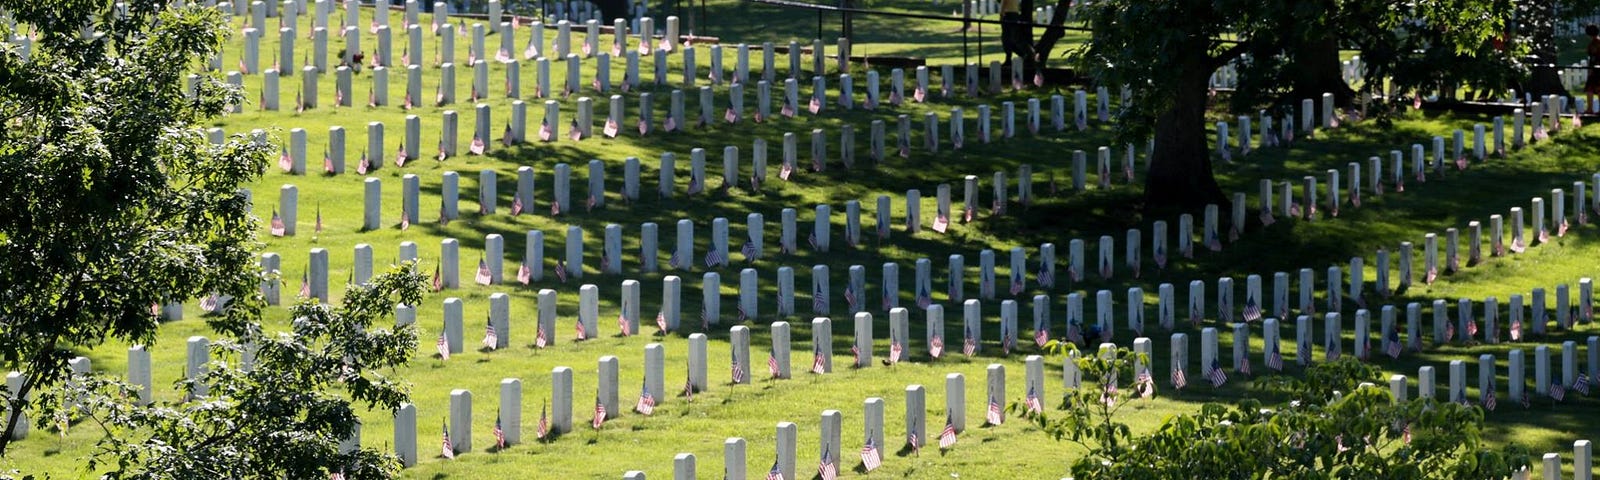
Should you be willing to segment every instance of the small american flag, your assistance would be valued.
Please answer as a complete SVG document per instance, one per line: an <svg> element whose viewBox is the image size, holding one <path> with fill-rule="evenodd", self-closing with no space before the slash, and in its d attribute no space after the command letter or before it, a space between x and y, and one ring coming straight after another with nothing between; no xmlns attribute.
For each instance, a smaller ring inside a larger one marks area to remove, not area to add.
<svg viewBox="0 0 1600 480"><path fill-rule="evenodd" d="M481 343L489 350L495 350L498 344L498 335L491 319L486 318L486 324L485 335Z"/></svg>
<svg viewBox="0 0 1600 480"><path fill-rule="evenodd" d="M1025 278L1020 270L1012 271L1011 279L1010 294L1014 296L1020 294L1025 288Z"/></svg>
<svg viewBox="0 0 1600 480"><path fill-rule="evenodd" d="M889 352L889 360L891 364L898 363L901 359L903 350L899 341L897 340L892 340Z"/></svg>
<svg viewBox="0 0 1600 480"><path fill-rule="evenodd" d="M517 278L519 282L524 285L527 285L531 283L531 270L526 262L523 262L519 267Z"/></svg>
<svg viewBox="0 0 1600 480"><path fill-rule="evenodd" d="M1579 373L1571 389L1582 395L1587 396L1590 390L1590 382L1589 377L1585 374Z"/></svg>
<svg viewBox="0 0 1600 480"><path fill-rule="evenodd" d="M656 323L660 332L666 332L667 328L667 322L663 311L658 311L658 314L656 318Z"/></svg>
<svg viewBox="0 0 1600 480"><path fill-rule="evenodd" d="M957 433L952 421L948 416L947 421L939 437L939 447L942 449L947 449L953 447L957 441Z"/></svg>
<svg viewBox="0 0 1600 480"><path fill-rule="evenodd" d="M757 257L758 251L753 241L747 241L741 248L741 253L747 261L753 262Z"/></svg>
<svg viewBox="0 0 1600 480"><path fill-rule="evenodd" d="M857 310L857 297L851 284L847 284L844 293L844 297L847 302L847 306L848 310L853 311Z"/></svg>
<svg viewBox="0 0 1600 480"><path fill-rule="evenodd" d="M672 254L669 259L669 267L675 269L683 267L682 262L678 251L674 250Z"/></svg>
<svg viewBox="0 0 1600 480"><path fill-rule="evenodd" d="M1520 318L1512 320L1510 327L1510 339L1513 341L1520 341L1522 338L1522 323Z"/></svg>
<svg viewBox="0 0 1600 480"><path fill-rule="evenodd" d="M476 284L484 285L488 285L492 284L492 276L485 259L481 258L480 259L475 277Z"/></svg>
<svg viewBox="0 0 1600 480"><path fill-rule="evenodd" d="M1494 390L1490 389L1491 390L1485 390L1483 394L1482 403L1483 408L1488 411L1495 411L1497 404L1496 394Z"/></svg>
<svg viewBox="0 0 1600 480"><path fill-rule="evenodd" d="M539 325L536 330L535 346L538 348L545 348L548 344L548 337L545 330L542 325Z"/></svg>
<svg viewBox="0 0 1600 480"><path fill-rule="evenodd" d="M592 427L595 429L599 429L605 422L607 415L605 406L598 396L595 402L594 415L592 422Z"/></svg>
<svg viewBox="0 0 1600 480"><path fill-rule="evenodd" d="M1252 375L1250 359L1246 356L1241 358L1240 359L1240 364L1238 370L1239 373L1248 377L1248 376Z"/></svg>
<svg viewBox="0 0 1600 480"><path fill-rule="evenodd" d="M819 285L814 288L813 299L813 308L815 312L820 313L826 312L828 309L828 301L826 292Z"/></svg>
<svg viewBox="0 0 1600 480"><path fill-rule="evenodd" d="M580 341L588 339L589 334L583 322L580 318L575 324L576 335L575 339Z"/></svg>
<svg viewBox="0 0 1600 480"><path fill-rule="evenodd" d="M769 357L767 363L770 378L780 378L780 374L779 363L777 359L774 350L769 349Z"/></svg>
<svg viewBox="0 0 1600 480"><path fill-rule="evenodd" d="M1186 376L1183 369L1179 368L1173 368L1171 375L1171 381L1175 389L1183 389L1187 384Z"/></svg>
<svg viewBox="0 0 1600 480"><path fill-rule="evenodd" d="M279 165L282 170L286 172L292 171L293 167L293 160L286 148L280 147L281 152L279 159Z"/></svg>
<svg viewBox="0 0 1600 480"><path fill-rule="evenodd" d="M1280 351L1276 344L1269 345L1269 350L1266 362L1268 368L1277 371L1282 371L1283 367L1283 359Z"/></svg>
<svg viewBox="0 0 1600 480"><path fill-rule="evenodd" d="M1467 336L1470 337L1476 336L1478 333L1478 325L1474 318L1469 318L1466 326Z"/></svg>
<svg viewBox="0 0 1600 480"><path fill-rule="evenodd" d="M1446 323L1446 327L1444 335L1443 341L1447 343L1453 340L1455 333L1455 326L1451 323Z"/></svg>
<svg viewBox="0 0 1600 480"><path fill-rule="evenodd" d="M454 447L449 435L447 424L442 423L442 435L441 452L444 457L448 459L455 459L455 454Z"/></svg>
<svg viewBox="0 0 1600 480"><path fill-rule="evenodd" d="M1110 376L1107 380L1103 382L1103 387L1100 400L1106 407L1114 407L1119 391L1117 385L1117 380L1115 376Z"/></svg>
<svg viewBox="0 0 1600 480"><path fill-rule="evenodd" d="M1003 423L1004 419L1002 412L1002 408L996 398L991 396L989 400L986 415L986 422L992 425L999 425Z"/></svg>
<svg viewBox="0 0 1600 480"><path fill-rule="evenodd" d="M1312 346L1308 339L1301 342L1297 355L1299 363L1303 365L1310 365L1313 353Z"/></svg>
<svg viewBox="0 0 1600 480"><path fill-rule="evenodd" d="M825 448L818 470L818 474L821 480L836 480L838 474L837 467L831 456L831 450ZM812 100L815 102L815 98Z"/></svg>
<svg viewBox="0 0 1600 480"><path fill-rule="evenodd" d="M1565 392L1565 388L1558 382L1553 382L1549 388L1549 395L1552 400L1556 402L1560 402L1564 400Z"/></svg>
<svg viewBox="0 0 1600 480"><path fill-rule="evenodd" d="M450 352L446 333L441 330L436 342L436 349L442 360L449 360Z"/></svg>
<svg viewBox="0 0 1600 480"><path fill-rule="evenodd" d="M1048 329L1042 326L1036 327L1034 338L1037 347L1043 347L1049 340Z"/></svg>
<svg viewBox="0 0 1600 480"><path fill-rule="evenodd" d="M1397 331L1391 331L1386 338L1386 353L1393 358L1397 359L1400 356L1402 347Z"/></svg>
<svg viewBox="0 0 1600 480"><path fill-rule="evenodd" d="M641 387L641 392L636 407L636 411L643 415L647 416L652 415L656 404L655 400L646 385Z"/></svg>
<svg viewBox="0 0 1600 480"><path fill-rule="evenodd" d="M732 383L738 384L744 382L746 377L746 372L738 358L737 354L730 350L731 373Z"/></svg>
<svg viewBox="0 0 1600 480"><path fill-rule="evenodd" d="M1341 342L1337 340L1331 340L1325 346L1325 361L1330 362L1338 361L1342 353Z"/></svg>
<svg viewBox="0 0 1600 480"><path fill-rule="evenodd" d="M1262 316L1262 310L1258 302L1254 299L1253 295L1247 295L1243 311L1243 318L1246 322L1250 322L1260 320Z"/></svg>
<svg viewBox="0 0 1600 480"><path fill-rule="evenodd" d="M1141 370L1136 376L1134 385L1136 391L1141 398L1147 399L1152 397L1154 392L1155 386L1153 379L1148 370Z"/></svg>
<svg viewBox="0 0 1600 480"><path fill-rule="evenodd" d="M939 358L942 354L944 347L942 336L938 335L934 335L930 342L930 356L934 358Z"/></svg>
<svg viewBox="0 0 1600 480"><path fill-rule="evenodd" d="M814 230L813 232L808 235L808 241L811 246L814 250L820 250L818 238Z"/></svg>
<svg viewBox="0 0 1600 480"><path fill-rule="evenodd" d="M557 259L557 263L555 272L560 282L565 283L567 279L568 273L567 264L561 259Z"/></svg>
<svg viewBox="0 0 1600 480"><path fill-rule="evenodd" d="M973 332L969 326L964 332L965 335L963 349L963 354L969 357L974 355L977 346L976 344L976 340L973 336Z"/></svg>
<svg viewBox="0 0 1600 480"><path fill-rule="evenodd" d="M623 310L618 313L617 322L619 333L624 336L628 336L633 334L631 323L624 313L626 310L626 306L624 303Z"/></svg>
<svg viewBox="0 0 1600 480"><path fill-rule="evenodd" d="M772 466L768 472L766 476L766 480L785 480L780 468L779 463L775 460Z"/></svg>
<svg viewBox="0 0 1600 480"><path fill-rule="evenodd" d="M540 418L536 430L536 438L542 440L546 438L549 431L549 428L547 412L547 406L542 406Z"/></svg>
<svg viewBox="0 0 1600 480"><path fill-rule="evenodd" d="M280 237L285 235L286 229L285 224L278 212L274 209L271 219L269 233L273 236Z"/></svg>
<svg viewBox="0 0 1600 480"><path fill-rule="evenodd" d="M918 307L925 310L931 305L931 297L926 287L919 286L916 302Z"/></svg>
<svg viewBox="0 0 1600 480"><path fill-rule="evenodd" d="M200 303L200 307L203 311L210 312L217 312L220 301L219 296L215 293L213 293L201 299Z"/></svg>
<svg viewBox="0 0 1600 480"><path fill-rule="evenodd" d="M881 454L879 450L876 446L871 435L869 435L861 452L862 462L865 470L869 472L881 466L882 462Z"/></svg>
<svg viewBox="0 0 1600 480"><path fill-rule="evenodd" d="M1034 388L1030 386L1027 392L1024 402L1026 409L1029 413L1042 413L1042 404Z"/></svg>
<svg viewBox="0 0 1600 480"><path fill-rule="evenodd" d="M1208 380L1212 383L1214 387L1219 387L1226 383L1227 379L1224 371L1220 367L1219 360L1213 359L1212 365L1208 368L1206 373Z"/></svg>
<svg viewBox="0 0 1600 480"><path fill-rule="evenodd" d="M856 367L863 367L861 356L860 357L861 352L859 346L853 345L851 347L852 357L853 355L852 365Z"/></svg>
<svg viewBox="0 0 1600 480"><path fill-rule="evenodd" d="M826 366L824 354L819 349L814 349L814 359L811 371L816 374L822 374L826 372Z"/></svg>
<svg viewBox="0 0 1600 480"><path fill-rule="evenodd" d="M496 448L502 450L506 448L506 441L504 431L502 427L502 420L500 412L498 410L495 424L492 433L496 440Z"/></svg>
<svg viewBox="0 0 1600 480"><path fill-rule="evenodd" d="M920 437L913 431L908 433L907 444L913 449L914 454L920 455L920 450L922 446ZM920 423L920 418L912 421L913 426Z"/></svg>
<svg viewBox="0 0 1600 480"><path fill-rule="evenodd" d="M703 182L698 175L692 174L690 180L687 190L687 194L692 195L700 193L704 190L704 186Z"/></svg>

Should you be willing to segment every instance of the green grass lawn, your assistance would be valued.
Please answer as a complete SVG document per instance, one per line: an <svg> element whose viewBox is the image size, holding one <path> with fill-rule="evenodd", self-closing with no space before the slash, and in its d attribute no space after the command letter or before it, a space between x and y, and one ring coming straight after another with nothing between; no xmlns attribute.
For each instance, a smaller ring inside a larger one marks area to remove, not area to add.
<svg viewBox="0 0 1600 480"><path fill-rule="evenodd" d="M331 125L346 127L348 175L291 177L273 168L252 186L258 216L269 218L284 183L300 190L299 236L274 238L261 231L263 251L282 254L285 297L292 296L311 248L328 248L333 284L349 275L355 244L370 244L378 264L397 256L400 241L417 242L425 271L438 259L440 239L459 239L465 288L427 295L417 309L424 342L408 367L389 373L411 382L418 413L420 464L404 472L408 478L514 478L529 472L552 478L616 478L625 470L645 470L651 478L667 478L675 453L695 452L702 476L718 472L725 437L744 437L749 443L747 470L764 473L774 458L774 425L785 420L799 424L798 472L815 471L820 413L828 408L843 411L844 469L854 468L862 439L861 404L868 397L884 398L888 450L895 451L905 419L903 388L917 383L927 388L927 427L936 433L944 414L944 374L966 375L968 428L952 452L889 457L876 476L1014 478L1064 477L1066 460L1082 452L1019 422L981 429L985 366L998 363L1008 369L1008 402L1021 399L1024 347L1009 357L999 357L999 301L983 302L985 353L971 360L953 354L932 362L915 339L910 364L848 370L850 329L840 295L849 265L866 266L869 299L877 295L880 264L901 265L900 305L912 307L915 260L933 261L934 302L944 302L945 260L952 252L966 255L967 297L975 297L977 252L994 248L1005 275L1005 250L1022 246L1034 259L1039 243L1054 242L1063 263L1069 240L1081 237L1092 260L1098 236L1145 228L1156 219L1139 214L1140 185L1096 190L1092 165L1088 192L1070 194L1071 150L1093 151L1111 141L1108 127L1019 137L935 154L921 150L921 115L963 106L971 120L978 104L1017 101L1058 92L1049 89L846 112L831 106L824 115L612 139L503 147L493 144L490 155L418 160L400 169L388 162L370 176L384 181L383 229L361 232L362 177L352 172L370 120L387 124L385 156L391 159L408 113L396 107L319 108L295 115L291 101L298 78L284 79L284 112L262 112L253 105L214 124L234 134L262 127L286 142L291 127L308 130L313 171ZM1406 193L1366 197L1363 209L1345 208L1338 219L1255 225L1256 181L1316 175L1401 149L1490 119L1413 113L1384 128L1370 121L1327 132L1287 149L1265 149L1216 168L1225 191L1249 193L1252 224L1241 241L1157 272L1149 267L1135 280L1122 268L1110 282L1091 275L1045 292L1032 279L1022 297L1050 294L1058 336L1067 293L1084 293L1092 317L1094 292L1108 288L1120 300L1128 286L1145 288L1147 319L1155 319L1154 293L1160 283L1174 283L1182 303L1188 281L1229 276L1263 275L1307 267L1317 271L1321 306L1325 268L1362 256L1372 285L1375 250L1410 241L1421 247L1422 236L1501 214L1592 175L1600 164L1593 128L1417 184L1408 181ZM808 266L828 265L832 275L836 373L734 387L727 385L727 328L737 296L737 267L721 268L724 324L710 331L710 389L689 403L673 395L648 419L629 412L597 432L587 429L598 357L615 354L621 361L621 404L631 406L641 380L643 346L654 341L666 346L666 390L683 385L687 333L697 330L701 268L680 272L686 331L662 337L610 337L623 279L639 279L645 324L659 304L662 273L638 273L638 224L657 222L662 249L673 244L677 219L696 221L697 256L708 248L708 218L729 218L731 239L744 238L743 219L751 211L766 215L768 248L753 266L760 274L761 314L752 321L752 356L758 363L770 342L765 324L775 321L776 268L787 265L798 271L794 339L797 373L809 348ZM1597 226L1577 226L1566 237L1508 258L1496 258L1428 286L1417 284L1390 303L1497 296L1504 307L1508 295L1597 275ZM584 280L558 284L549 279L532 287L471 285L471 267L489 233L506 236L506 278L514 278L527 230L545 231L547 257L562 253L566 226L583 227L588 258ZM556 365L574 368L576 432L549 444L527 443L487 454L501 378L523 379L523 437L530 440ZM1538 405L1526 412L1507 398L1490 418L1490 440L1570 454L1571 440L1593 437L1595 423L1579 413L1597 402L1573 397L1561 406ZM496 291L512 294L512 348L495 352L469 351L440 362L429 341L441 328L441 303L449 296L463 299L469 347ZM767 139L769 177L760 194L742 189L685 197L689 148L707 148L708 177L720 174L720 146L739 145L746 166L753 138ZM0 467L75 477L98 434L82 424L65 435L36 431ZM1149 431L1170 415L1192 412L1203 402L1226 402L1261 391L1238 377L1222 390L1198 386L1174 393L1160 374L1157 399L1134 402L1118 415L1137 431ZM547 215L551 173L558 162L574 165L574 199L586 194L586 164L591 158L607 162L608 206L553 218ZM1436 347L1378 365L1415 379L1418 366L1434 365L1443 390L1450 360L1469 361L1469 398L1476 398L1476 355L1492 353L1500 360L1499 385L1505 385L1505 351L1532 343ZM834 252L775 254L780 208L797 208L803 238L814 204L833 205ZM924 37L898 37L888 23L870 30L887 41L857 42L857 51L914 54L950 61L952 25L920 23L901 29ZM517 166L536 169L538 203L528 216L476 215L477 174L483 168L499 172L499 208L509 206ZM930 231L934 187L949 182L959 209L961 178L970 173L982 181L979 221L942 235ZM454 388L475 393L474 450L450 462L437 457L438 427ZM153 350L157 387L171 386L182 374L184 338L210 335L190 301L186 320L168 323ZM896 227L889 241L842 249L843 202L861 200L866 233L878 194L891 196ZM828 131L832 162L825 173L799 172L791 183L774 179L785 131L800 135L800 166L808 161L807 133L815 127ZM913 118L913 155L874 165L865 158L868 122L883 118L892 129L897 113ZM1013 202L1006 216L986 216L992 173L1004 170L1012 179L1022 164L1034 166L1039 200L1027 209ZM541 350L530 348L537 288L559 290L558 345ZM577 284L599 285L601 339L571 343ZM811 38L804 20L765 29L732 25L710 34L756 42ZM461 172L461 219L443 227L433 222L443 171ZM605 224L622 225L625 275L598 275L598 248ZM421 177L423 222L400 232L400 178L407 173ZM393 440L390 412L364 412L363 445L388 450ZM641 200L627 206L617 193L624 157L641 158ZM652 196L661 152L674 152L679 162L675 198ZM845 171L837 162L838 126L849 123L857 128L857 169ZM82 352L107 374L125 372L125 344ZM471 106L418 107L424 153L437 141L442 110ZM911 188L923 192L923 233L904 232L904 193ZM713 19L771 15L754 4L718 1ZM1587 323L1540 340L1552 345L1596 335L1600 327ZM490 97L495 134L507 119L511 100L497 94ZM1153 330L1155 372L1168 372L1168 341ZM946 330L952 346L960 324L959 307L947 305ZM1210 317L1203 325L1224 331L1222 352L1231 352L1231 329ZM404 75L390 75L391 103L400 103ZM1064 186L1061 195L1048 195L1043 173L1051 172ZM1031 333L1030 301L1022 301L1022 341ZM912 311L911 338L923 339L923 314ZM1198 334L1180 319L1179 330L1190 333L1192 358L1198 358ZM269 328L287 321L284 308L267 310ZM236 65L240 39L234 38L222 65ZM1061 359L1048 358L1046 377L1060 379ZM424 67L424 92L437 84L438 70ZM523 61L524 92L532 91L534 68ZM927 10L926 3L891 2L881 7ZM665 112L665 88L655 88L657 119ZM471 138L472 115L463 115L461 146ZM458 97L466 98L471 75L457 77ZM315 236L310 225L319 208L326 228ZM319 89L332 99L332 75L323 75ZM157 388L158 399L177 400L176 388ZM255 99L260 79L250 76L245 97ZM1059 380L1048 380L1046 398L1060 396ZM364 73L355 80L357 99L371 81ZM1250 350L1257 361L1262 350L1258 326ZM1020 450L1040 460L1018 462L1006 455ZM637 94L629 93L627 112L636 119ZM559 100L568 119L577 97ZM493 66L489 85L500 85L501 66ZM887 331L886 315L878 314L876 332ZM458 41L457 58L465 58L468 41ZM559 89L564 65L551 69ZM532 131L542 110L530 107ZM1294 339L1292 320L1281 333ZM685 111L698 112L694 94ZM1115 341L1132 344L1126 330ZM880 337L877 357L889 348ZM277 45L275 32L262 45Z"/></svg>

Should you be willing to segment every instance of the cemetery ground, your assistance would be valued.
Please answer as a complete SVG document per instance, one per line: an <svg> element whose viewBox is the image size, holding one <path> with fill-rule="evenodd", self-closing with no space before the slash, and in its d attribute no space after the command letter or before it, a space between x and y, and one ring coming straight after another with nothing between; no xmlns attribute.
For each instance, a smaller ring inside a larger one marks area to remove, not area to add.
<svg viewBox="0 0 1600 480"><path fill-rule="evenodd" d="M773 425L784 420L798 424L798 471L809 472L817 457L817 418L824 409L844 411L843 469L854 469L861 440L860 405L868 397L884 398L888 458L876 477L1057 478L1064 457L1082 452L1012 417L1002 426L981 427L985 366L1003 364L1008 376L1007 404L1022 399L1023 356L1037 352L1030 339L1032 295L1050 296L1054 339L1061 337L1064 296L1112 290L1121 313L1123 290L1142 287L1146 320L1156 318L1158 284L1175 283L1182 299L1188 281L1262 274L1269 292L1272 272L1317 271L1317 305L1325 305L1323 270L1363 256L1366 279L1375 278L1373 252L1409 241L1420 246L1411 289L1386 300L1367 289L1368 305L1498 297L1596 276L1599 226L1575 224L1566 235L1514 255L1485 260L1427 286L1420 281L1422 235L1483 220L1591 177L1600 163L1600 140L1592 127L1528 147L1415 183L1408 173L1405 193L1368 194L1360 208L1345 205L1338 217L1259 224L1256 181L1267 178L1294 182L1376 156L1386 159L1389 152L1491 121L1486 117L1409 113L1387 127L1369 119L1299 140L1290 148L1263 148L1215 166L1224 191L1250 195L1246 233L1214 254L1197 245L1193 261L1175 254L1164 272L1153 267L1148 249L1136 279L1121 259L1123 231L1177 218L1143 218L1138 211L1145 151L1131 186L1115 166L1111 189L1098 189L1092 166L1086 191L1072 191L1072 151L1112 146L1114 167L1123 157L1106 124L1091 121L1088 131L1042 129L984 145L971 136L965 149L922 150L921 115L1008 101L1071 94L1071 89L1043 88L972 98L966 96L843 112L830 100L822 114L724 124L714 118L711 126L639 136L625 124L622 135L502 147L498 141L511 102L499 87L502 65L495 64L485 102L494 112L487 154L432 159L444 110L462 112L459 145L471 138L470 69L458 69L456 104L401 110L405 74L391 72L389 107L331 107L334 75L321 75L322 106L296 114L286 94L279 112L263 112L256 103L260 75L246 76L246 109L215 124L233 135L266 128L276 144L288 142L291 127L308 131L306 170L317 173L329 126L343 126L349 132L342 175L288 175L274 167L252 187L264 251L280 254L284 302L291 302L312 248L328 249L330 301L337 302L357 244L370 244L378 268L397 256L400 242L416 242L424 274L438 265L440 240L458 239L462 288L428 294L416 308L420 347L407 368L391 373L412 383L420 461L403 473L409 478L613 478L630 469L667 479L673 454L694 452L702 475L719 470L724 438L746 438L749 472L764 472L774 458ZM911 288L917 258L933 261L933 303L945 305L946 339L955 346L962 314L943 289L949 254L966 256L965 296L978 299L978 251L1006 252L1014 246L1028 251L1028 290L1009 296L1007 261L997 259L996 299L983 301L983 351L968 359L953 348L940 359L930 359L922 343L924 319ZM874 362L887 352L888 315L879 306L879 267L888 261L900 265L899 305L911 309L909 362L849 369L851 323L842 292L851 265L867 268L865 301L877 331ZM1488 418L1490 442L1516 441L1536 452L1569 450L1571 441L1593 434L1595 400L1574 395L1558 406L1538 397L1527 411L1508 398ZM730 265L711 269L721 275L721 323L709 329L709 390L682 398L688 333L699 332L700 288L713 217L729 220ZM942 427L945 373L965 375L967 428L951 451L900 452L906 385L925 386L927 431ZM1178 392L1159 374L1155 399L1131 401L1117 416L1138 431L1152 430L1168 415L1194 411L1202 403L1265 395L1258 384L1232 375L1224 388L1212 389L1191 369L1191 386ZM1497 385L1505 385L1505 352L1586 339L1600 330L1590 322L1531 341L1426 347L1395 360L1373 355L1385 372L1415 377L1418 366L1434 365L1443 384L1445 363L1492 353L1499 361ZM77 424L63 434L35 431L0 467L75 477L99 434L93 424ZM1117 239L1115 277L1106 281L1093 272L1042 290L1032 273L1039 244L1084 239L1089 260L1102 234ZM584 229L584 276L556 282L547 258L544 279L524 287L514 281L527 230L545 231L545 256L561 256L567 225ZM199 320L200 307L189 301L182 320L165 324L152 352L157 400L178 400L186 337L213 336ZM760 307L751 321L751 385L730 385L726 361L740 268L758 271ZM825 375L802 374L810 346L809 271L814 264L829 268L835 371ZM540 410L550 399L550 371L559 365L573 368L573 431L545 444L531 440ZM452 461L437 457L438 433L454 388L473 392L473 449ZM956 208L963 176L977 175L982 185L974 223L962 225L955 209L949 234L930 230L934 187L951 184ZM496 453L490 449L500 382L504 378L522 379L521 443ZM664 345L666 398L652 417L632 413L646 343ZM893 125L893 114L910 114L914 124L910 159L895 156L891 142L880 165L866 155L867 123L876 118ZM597 358L618 357L621 417L589 429ZM770 342L766 325L780 319L794 324L793 379L768 380L760 363ZM1014 186L1006 214L990 216L991 177L1001 170L1011 179L1025 163L1035 171L1032 206L1018 205ZM510 294L511 348L477 351L490 293ZM461 298L468 350L442 362L431 344L442 328L442 302ZM652 337L664 274L683 277L681 331ZM471 280L487 234L505 236L504 284L480 287ZM621 282L639 280L642 336L619 337L614 324ZM599 286L599 338L573 343L579 284ZM558 290L558 325L550 348L533 348L536 291ZM272 238L265 230L285 183L298 187L299 209L295 235ZM382 152L365 152L381 165L365 176L353 173L364 125L372 120L389 126ZM813 206L832 205L832 251L815 252L804 244ZM461 173L460 218L442 226L436 221L444 171ZM1017 298L1020 346L1008 356L999 356L1000 300ZM696 241L687 270L666 267L678 219L693 220ZM600 242L607 224L621 225L623 275L599 272ZM396 168L393 161L407 113L420 117L422 157ZM552 219L548 203L556 163L574 166L572 205ZM535 203L520 217L507 214L519 165L536 169ZM762 213L767 224L760 260L747 264L738 253L748 213ZM421 221L399 230L401 180L406 173L420 177ZM389 411L363 414L362 444L389 450L394 421ZM382 228L363 232L363 180L369 176L383 182ZM796 269L795 316L775 316L776 268ZM640 273L639 224L661 225L657 272ZM606 167L604 205L585 212L586 164L595 158ZM799 250L778 254L776 236L781 208L798 209ZM844 201L862 201L862 243L849 249L842 240ZM497 214L478 215L477 171L498 173ZM673 152L679 161L672 198L657 198L654 186L661 153ZM751 142L767 140L768 173L758 193L748 189ZM891 196L893 227L888 239L877 241L869 226L877 195ZM98 371L126 372L125 344L85 352ZM827 131L830 163L822 173L806 169L810 130ZM800 136L796 174L787 182L776 178L784 132ZM625 203L620 195L623 158L640 158L640 200ZM685 195L691 148L706 148L705 193ZM722 146L740 147L741 180L719 192ZM604 118L604 99L587 86L592 60L586 60L582 92L560 100L562 132L580 95L597 99L596 120ZM856 165L847 170L838 162L838 129L846 123L857 129ZM1154 372L1169 372L1165 333L1148 320ZM1061 357L1046 357L1046 406L1060 397ZM921 191L921 232L907 233L904 193ZM533 131L542 112L528 93L535 77L530 61L521 72ZM1205 326L1228 332L1209 296ZM1115 342L1128 347L1134 337L1119 312ZM364 104L370 70L354 81L355 104ZM430 59L421 71L425 92L440 82ZM285 308L267 308L268 329L287 323ZM275 31L263 38L262 59L270 64L276 39ZM221 64L237 65L240 40L235 37ZM1251 358L1260 359L1263 339L1252 329ZM652 87L659 119L668 88ZM637 118L637 94L624 94L629 118ZM1199 332L1179 315L1178 330L1198 340ZM298 73L283 79L285 94L298 90ZM560 86L564 65L552 62L552 82ZM309 42L300 41L292 59L307 56ZM469 41L457 41L456 58L466 58ZM1295 339L1294 322L1285 320L1282 336ZM1477 382L1469 381L1467 398L1478 399ZM1046 185L1046 173L1060 184L1056 194ZM1352 319L1355 305L1346 299L1342 310ZM612 79L621 78L621 62L613 62Z"/></svg>

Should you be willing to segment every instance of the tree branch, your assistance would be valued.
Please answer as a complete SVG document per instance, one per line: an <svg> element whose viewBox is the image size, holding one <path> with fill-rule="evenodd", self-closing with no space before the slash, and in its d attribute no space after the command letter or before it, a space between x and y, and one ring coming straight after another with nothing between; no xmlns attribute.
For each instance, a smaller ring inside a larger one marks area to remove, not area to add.
<svg viewBox="0 0 1600 480"><path fill-rule="evenodd" d="M1213 55L1208 63L1209 69L1214 70L1223 67L1230 61L1250 50L1252 46L1251 41L1239 41L1226 49Z"/></svg>

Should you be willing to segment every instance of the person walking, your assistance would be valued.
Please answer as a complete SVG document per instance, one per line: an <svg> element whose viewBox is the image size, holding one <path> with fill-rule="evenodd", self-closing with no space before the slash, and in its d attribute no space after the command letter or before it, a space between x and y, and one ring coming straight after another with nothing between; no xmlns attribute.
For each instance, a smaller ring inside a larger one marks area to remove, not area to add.
<svg viewBox="0 0 1600 480"><path fill-rule="evenodd" d="M1021 0L1001 0L1001 12L1002 30L1001 39L1006 58L1004 66L1010 67L1013 55L1019 57L1024 63L1024 67L1030 66L1029 61L1032 57L1032 37L1028 19L1021 13Z"/></svg>
<svg viewBox="0 0 1600 480"><path fill-rule="evenodd" d="M1585 27L1585 32L1590 38L1586 51L1589 69L1584 89L1586 96L1587 113L1592 114L1600 113L1600 109L1597 109L1596 96L1600 94L1600 72L1596 72L1600 67L1600 25L1590 24Z"/></svg>

